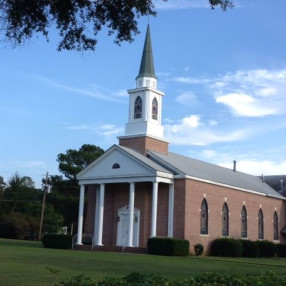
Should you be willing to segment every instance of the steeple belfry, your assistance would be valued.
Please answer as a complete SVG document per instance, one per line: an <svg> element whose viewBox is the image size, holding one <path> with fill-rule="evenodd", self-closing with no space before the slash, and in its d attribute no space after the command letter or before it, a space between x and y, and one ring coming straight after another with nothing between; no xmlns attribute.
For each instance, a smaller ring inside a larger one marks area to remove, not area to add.
<svg viewBox="0 0 286 286"><path fill-rule="evenodd" d="M125 135L120 137L119 136L120 145L132 148L133 147L141 152L145 153L149 146L158 146L151 150L166 153L168 148L168 144L163 137L163 127L161 123L162 113L162 100L164 93L156 89L157 87L157 79L155 74L150 28L148 24L139 72L138 76L136 78L136 88L134 89L128 90L129 96L129 117L128 122L125 127ZM144 143L144 148L140 142L140 148L136 147L139 141ZM152 142L152 144L145 143L148 142Z"/></svg>

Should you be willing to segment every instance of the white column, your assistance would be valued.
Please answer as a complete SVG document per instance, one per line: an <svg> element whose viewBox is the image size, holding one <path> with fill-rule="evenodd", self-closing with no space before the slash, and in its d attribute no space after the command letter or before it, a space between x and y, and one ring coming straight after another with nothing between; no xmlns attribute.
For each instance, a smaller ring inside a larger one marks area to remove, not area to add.
<svg viewBox="0 0 286 286"><path fill-rule="evenodd" d="M84 205L85 187L86 186L82 185L80 187L80 195L79 208L78 221L77 238L77 245L81 245L82 244L82 240L83 222Z"/></svg>
<svg viewBox="0 0 286 286"><path fill-rule="evenodd" d="M169 187L169 196L168 213L168 237L173 237L173 227L174 209L174 184L170 184Z"/></svg>
<svg viewBox="0 0 286 286"><path fill-rule="evenodd" d="M103 227L103 223L104 205L104 200L105 186L104 184L100 184L99 204L98 221L97 241L96 245L100 245L99 246L103 245L102 242Z"/></svg>
<svg viewBox="0 0 286 286"><path fill-rule="evenodd" d="M128 241L128 245L129 247L133 247L133 231L134 213L134 207L135 189L135 185L134 183L130 183L130 187L129 204L129 224Z"/></svg>
<svg viewBox="0 0 286 286"><path fill-rule="evenodd" d="M158 182L153 182L153 186L152 203L152 213L151 230L151 237L156 237L156 233L157 219L157 214L158 196Z"/></svg>
<svg viewBox="0 0 286 286"><path fill-rule="evenodd" d="M94 225L94 243L96 244L98 240L98 229L99 215L99 211L100 195L100 190L98 185L96 188L96 201L95 208Z"/></svg>

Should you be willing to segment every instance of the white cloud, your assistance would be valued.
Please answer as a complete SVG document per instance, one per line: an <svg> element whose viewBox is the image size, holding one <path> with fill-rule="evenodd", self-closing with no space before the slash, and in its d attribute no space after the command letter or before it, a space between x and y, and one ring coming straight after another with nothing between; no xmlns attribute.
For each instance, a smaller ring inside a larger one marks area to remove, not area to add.
<svg viewBox="0 0 286 286"><path fill-rule="evenodd" d="M118 135L123 133L124 129L120 127L116 127L115 125L109 124L99 126L95 124L82 124L80 125L70 126L66 127L66 129L73 130L78 130L91 131L97 133L98 135L105 136Z"/></svg>
<svg viewBox="0 0 286 286"><path fill-rule="evenodd" d="M286 166L286 160L281 162L277 162L269 160L240 160L242 161L237 161L236 170L245 173L251 174L256 176L265 175L276 175L285 174ZM231 168L233 167L232 163L219 163L219 165L224 167Z"/></svg>
<svg viewBox="0 0 286 286"><path fill-rule="evenodd" d="M250 117L263 117L271 115L280 115L286 113L286 69L277 70L257 69L251 70L239 70L235 72L222 75L212 78L179 77L172 78L175 81L181 83L195 85L202 85L208 88L210 93L215 99L217 104L222 104L230 110L235 116Z"/></svg>
<svg viewBox="0 0 286 286"><path fill-rule="evenodd" d="M175 0L164 2L166 1L155 1L155 3L156 9L163 10L177 10L184 9L203 8L210 8L208 1L204 0Z"/></svg>
<svg viewBox="0 0 286 286"><path fill-rule="evenodd" d="M180 94L182 95L177 96L175 100L180 103L184 105L189 105L194 103L195 101L196 103L196 96L191 92L186 92L184 93Z"/></svg>
<svg viewBox="0 0 286 286"><path fill-rule="evenodd" d="M203 150L202 153L203 157L208 158L212 158L217 156L217 152L215 150L207 149L205 150Z"/></svg>
<svg viewBox="0 0 286 286"><path fill-rule="evenodd" d="M256 69L258 70L239 71L227 74L218 79L212 86L212 88L215 92L216 102L221 103L228 107L236 116L259 117L270 115L286 114L286 70L276 70Z"/></svg>
<svg viewBox="0 0 286 286"><path fill-rule="evenodd" d="M192 84L206 84L211 82L211 80L206 78L202 78L186 77L176 77L172 79L173 81L181 83Z"/></svg>
<svg viewBox="0 0 286 286"><path fill-rule="evenodd" d="M124 129L120 127L117 127L113 125L104 125L99 128L100 131L99 131L102 135L107 136L113 135L120 134L122 133Z"/></svg>
<svg viewBox="0 0 286 286"><path fill-rule="evenodd" d="M76 94L87 96L102 100L109 101L124 103L125 101L122 100L117 97L122 97L126 94L127 94L125 90L124 94L125 93L124 95L122 90L112 92L106 89L93 84L90 89L84 89L72 86L70 86L60 83L57 82L52 79L43 76L37 75L30 75L30 76L39 81L40 81L45 84L56 88Z"/></svg>
<svg viewBox="0 0 286 286"><path fill-rule="evenodd" d="M256 117L257 117L263 116L280 113L279 112L274 106L272 107L267 107L269 106L263 104L264 102L248 95L247 94L237 93L234 93L230 94L224 95L216 97L216 102L218 103L222 103L229 107L235 115L241 116Z"/></svg>
<svg viewBox="0 0 286 286"><path fill-rule="evenodd" d="M210 126L213 126L218 125L218 122L215 120L209 120L208 122Z"/></svg>
<svg viewBox="0 0 286 286"><path fill-rule="evenodd" d="M216 130L213 128L210 129L207 125L201 122L201 118L197 115L190 115L192 116L185 117L181 120L175 124L171 124L165 125L165 136L172 144L185 145L200 145L202 146L214 143L223 142L229 142L243 139L247 136L248 130L237 130L228 132L221 130Z"/></svg>

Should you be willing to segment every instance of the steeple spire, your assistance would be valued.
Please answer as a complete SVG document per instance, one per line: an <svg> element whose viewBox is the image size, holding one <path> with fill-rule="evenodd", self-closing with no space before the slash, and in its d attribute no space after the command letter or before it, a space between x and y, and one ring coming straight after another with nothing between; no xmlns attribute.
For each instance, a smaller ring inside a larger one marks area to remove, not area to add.
<svg viewBox="0 0 286 286"><path fill-rule="evenodd" d="M144 47L142 55L140 68L139 73L136 79L146 77L156 78L154 67L153 56L151 39L150 28L148 23L147 30L145 40Z"/></svg>

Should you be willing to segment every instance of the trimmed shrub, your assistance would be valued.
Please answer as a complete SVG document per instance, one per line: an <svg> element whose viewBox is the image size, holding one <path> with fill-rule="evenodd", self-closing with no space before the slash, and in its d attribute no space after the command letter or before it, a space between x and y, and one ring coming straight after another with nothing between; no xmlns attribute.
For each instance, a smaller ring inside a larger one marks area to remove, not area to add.
<svg viewBox="0 0 286 286"><path fill-rule="evenodd" d="M204 248L202 244L198 244L194 245L194 252L196 256L199 256L203 254Z"/></svg>
<svg viewBox="0 0 286 286"><path fill-rule="evenodd" d="M277 251L277 256L280 257L286 257L286 244L278 244L276 245Z"/></svg>
<svg viewBox="0 0 286 286"><path fill-rule="evenodd" d="M150 254L156 255L175 256L185 256L189 255L189 241L187 240L180 239L176 239L164 237L152 237L154 238L149 238L147 242L147 253Z"/></svg>
<svg viewBox="0 0 286 286"><path fill-rule="evenodd" d="M54 234L44 234L42 242L44 247L46 248L65 249L71 249L72 247L72 235Z"/></svg>
<svg viewBox="0 0 286 286"><path fill-rule="evenodd" d="M259 256L262 257L268 258L269 257L274 257L276 253L276 245L272 242L265 240L260 240L262 241L258 241L254 242L258 245L259 251Z"/></svg>
<svg viewBox="0 0 286 286"><path fill-rule="evenodd" d="M136 286L134 285L151 286L155 285L158 286L165 286L170 285L167 279L163 277L157 275L151 274L146 274L135 272L132 273L124 277L119 278L111 277L107 277L102 280L102 281L98 282L97 286Z"/></svg>
<svg viewBox="0 0 286 286"><path fill-rule="evenodd" d="M252 241L248 240L240 240L242 244L242 257L256 258L259 257L259 249L258 244Z"/></svg>
<svg viewBox="0 0 286 286"><path fill-rule="evenodd" d="M211 255L215 256L232 257L241 257L242 253L242 244L240 240L231 238L220 238L215 240L214 240L211 245Z"/></svg>

